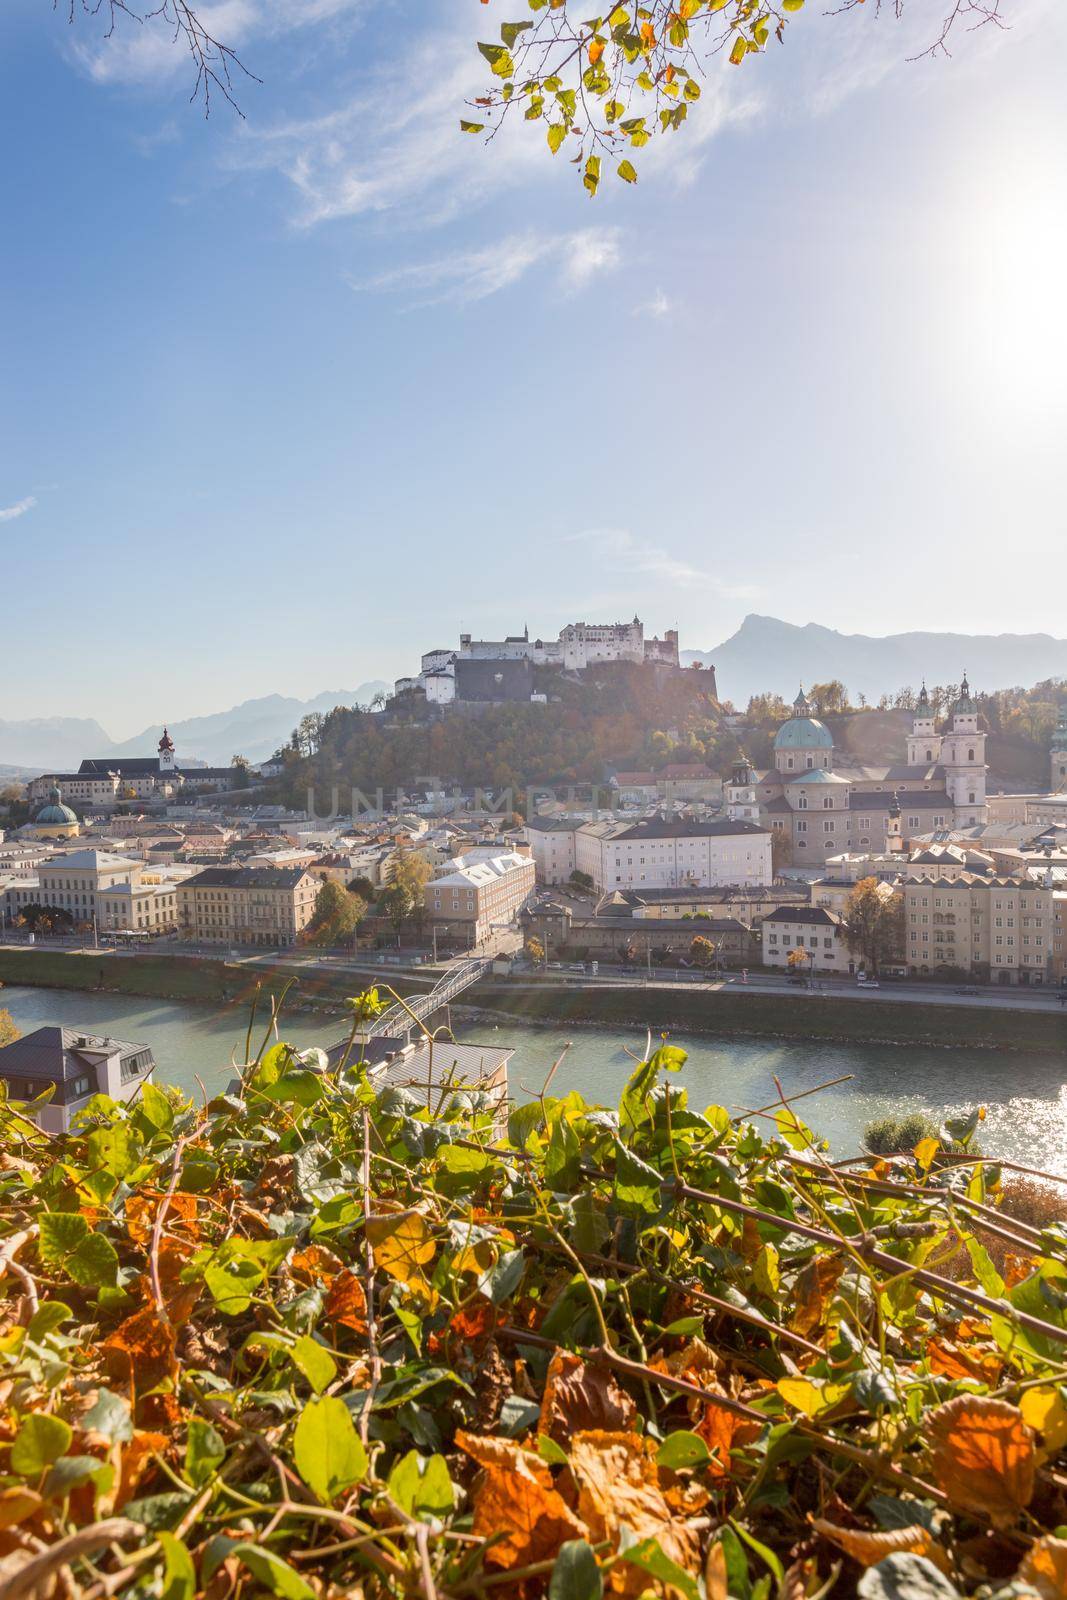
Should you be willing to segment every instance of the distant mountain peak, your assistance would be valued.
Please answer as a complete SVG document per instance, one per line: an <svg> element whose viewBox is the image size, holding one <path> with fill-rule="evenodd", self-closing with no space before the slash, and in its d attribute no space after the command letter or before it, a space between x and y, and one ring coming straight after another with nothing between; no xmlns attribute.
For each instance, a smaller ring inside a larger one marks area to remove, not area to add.
<svg viewBox="0 0 1067 1600"><path fill-rule="evenodd" d="M840 678L855 699L861 694L872 702L909 684L958 682L966 669L976 689L994 690L1019 685L1028 687L1047 678L1067 677L1067 642L1043 633L986 635L918 630L879 637L844 633L815 622L797 624L750 612L730 638L708 651L685 650L680 653L684 665L694 661L715 665L719 693L742 709L752 695L772 691L790 698L799 680L808 683Z"/></svg>

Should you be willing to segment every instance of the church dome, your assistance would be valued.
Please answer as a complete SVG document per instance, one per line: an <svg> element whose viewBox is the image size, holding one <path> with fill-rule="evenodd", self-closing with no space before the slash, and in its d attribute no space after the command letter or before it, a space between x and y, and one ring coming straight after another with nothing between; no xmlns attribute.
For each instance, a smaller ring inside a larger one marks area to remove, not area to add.
<svg viewBox="0 0 1067 1600"><path fill-rule="evenodd" d="M799 716L790 719L780 727L774 739L774 750L817 749L833 749L833 736L824 723L813 717Z"/></svg>
<svg viewBox="0 0 1067 1600"><path fill-rule="evenodd" d="M1052 736L1052 748L1058 750L1067 750L1067 707L1061 709L1057 725Z"/></svg>
<svg viewBox="0 0 1067 1600"><path fill-rule="evenodd" d="M40 810L33 819L35 825L67 826L77 824L77 817L73 810L62 803L61 792L58 786L53 786L50 792L49 801Z"/></svg>

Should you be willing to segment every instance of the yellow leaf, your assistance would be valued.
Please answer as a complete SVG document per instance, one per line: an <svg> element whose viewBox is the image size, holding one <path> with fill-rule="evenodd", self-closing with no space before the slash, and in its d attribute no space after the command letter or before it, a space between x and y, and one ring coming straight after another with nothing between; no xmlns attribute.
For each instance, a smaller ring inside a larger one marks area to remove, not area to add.
<svg viewBox="0 0 1067 1600"><path fill-rule="evenodd" d="M1049 1453L1057 1453L1067 1441L1067 1407L1058 1388L1035 1388L1025 1391L1020 1401L1020 1410L1027 1425L1043 1435L1046 1449Z"/></svg>
<svg viewBox="0 0 1067 1600"><path fill-rule="evenodd" d="M939 1148L939 1140L934 1137L928 1137L919 1141L914 1148L913 1153L924 1171L928 1171Z"/></svg>
<svg viewBox="0 0 1067 1600"><path fill-rule="evenodd" d="M804 1379L780 1379L777 1384L778 1392L787 1403L811 1418L835 1405L848 1393L848 1386Z"/></svg>
<svg viewBox="0 0 1067 1600"><path fill-rule="evenodd" d="M423 1266L433 1258L437 1247L422 1215L414 1210L392 1215L382 1215L367 1218L366 1233L373 1250L376 1267L426 1300L432 1300L436 1297L422 1270Z"/></svg>

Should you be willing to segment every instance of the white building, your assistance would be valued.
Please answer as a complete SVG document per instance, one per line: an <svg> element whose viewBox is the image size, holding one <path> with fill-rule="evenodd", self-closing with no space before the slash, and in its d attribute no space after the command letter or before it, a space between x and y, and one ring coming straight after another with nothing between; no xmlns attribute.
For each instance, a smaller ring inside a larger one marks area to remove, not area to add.
<svg viewBox="0 0 1067 1600"><path fill-rule="evenodd" d="M724 819L705 821L658 816L635 823L616 822L532 821L525 830L540 882L562 884L576 871L586 873L600 892L616 889L730 886L756 886L772 882L771 833L757 823Z"/></svg>
<svg viewBox="0 0 1067 1600"><path fill-rule="evenodd" d="M0 1049L0 1078L10 1098L25 1102L33 1101L51 1091L51 1098L34 1113L38 1125L47 1132L67 1132L75 1115L99 1092L121 1102L133 1097L154 1069L154 1059L149 1047L54 1026L45 1026Z"/></svg>
<svg viewBox="0 0 1067 1600"><path fill-rule="evenodd" d="M463 922L471 924L471 943L477 944L497 930L513 925L535 891L536 878L534 863L530 857L517 852L475 848L450 862L447 868L424 887L424 903L431 920L452 923Z"/></svg>
<svg viewBox="0 0 1067 1600"><path fill-rule="evenodd" d="M842 918L837 913L821 907L783 906L768 913L761 925L763 965L784 968L790 965L790 956L799 950L803 952L804 961L795 963L797 971L802 974L825 972L848 973L855 969L844 935Z"/></svg>

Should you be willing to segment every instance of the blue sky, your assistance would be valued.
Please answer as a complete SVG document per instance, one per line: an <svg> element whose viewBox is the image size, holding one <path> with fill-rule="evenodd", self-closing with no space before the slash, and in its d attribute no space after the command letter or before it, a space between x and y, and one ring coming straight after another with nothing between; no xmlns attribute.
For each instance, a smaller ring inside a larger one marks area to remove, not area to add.
<svg viewBox="0 0 1067 1600"><path fill-rule="evenodd" d="M608 183L595 202L528 127L488 147L457 132L464 98L485 84L474 42L523 9L519 0L221 0L212 13L263 81L240 88L243 122L218 103L208 121L189 103L190 71L164 36L128 24L108 43L88 17L69 27L45 0L7 0L0 23L0 113L5 125L0 272L0 583L20 653L0 678L0 716L95 715L114 736L274 690L303 696L413 669L422 648L523 626L553 634L566 620L642 616L653 631L677 625L684 646L712 647L751 610L868 633L917 628L1063 633L1062 576L1067 333L1067 9L1051 0L1002 0L1010 30L960 35L951 61L906 60L939 26L942 0L912 0L903 24L869 5L833 19L808 6L780 48L737 69L716 63L686 129L643 154L637 188Z"/></svg>

